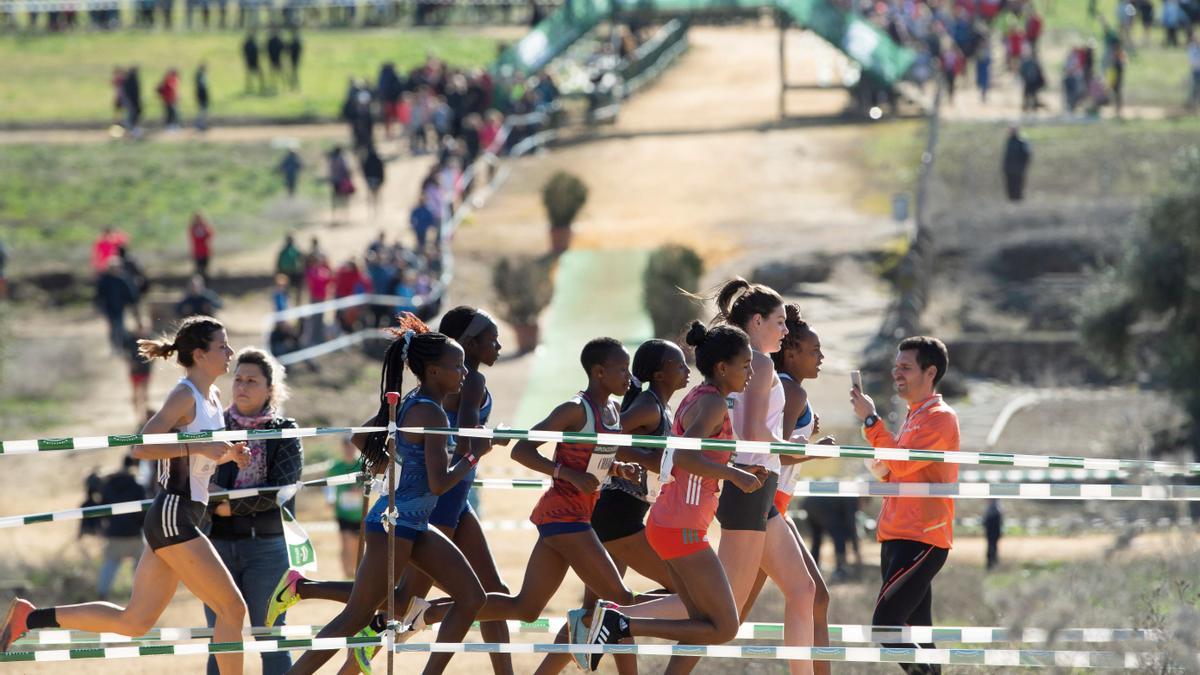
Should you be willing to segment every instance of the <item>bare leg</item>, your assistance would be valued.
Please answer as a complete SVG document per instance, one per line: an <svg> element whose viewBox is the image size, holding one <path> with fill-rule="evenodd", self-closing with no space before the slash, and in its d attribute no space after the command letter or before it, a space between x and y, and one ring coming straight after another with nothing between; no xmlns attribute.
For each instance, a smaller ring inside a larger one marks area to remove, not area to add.
<svg viewBox="0 0 1200 675"><path fill-rule="evenodd" d="M521 590L518 594L487 593L487 602L476 618L482 622L510 619L529 621L536 619L561 584L569 568L567 561L556 551L546 544L546 539L539 538L531 553ZM429 624L440 622L454 603L438 603L426 611L425 621Z"/></svg>
<svg viewBox="0 0 1200 675"><path fill-rule="evenodd" d="M358 542L358 536L356 532L340 531L340 540L341 544L340 557L344 573L348 576L352 575L356 566L356 562Z"/></svg>
<svg viewBox="0 0 1200 675"><path fill-rule="evenodd" d="M367 625L389 593L387 569L387 533L372 532L367 535L366 552L359 566L350 594L342 611L319 632L317 637L350 637ZM313 673L333 655L333 650L306 651L289 672L294 675ZM397 536L395 544L395 563L394 572L398 578L407 565L415 542Z"/></svg>
<svg viewBox="0 0 1200 675"><path fill-rule="evenodd" d="M708 548L683 557L667 561L678 596L687 609L688 619L652 619L630 618L630 630L633 635L673 640L683 644L718 644L728 642L736 637L739 624L737 606L728 585L721 562L712 549ZM698 662L699 657L673 656L668 664L665 673L689 673Z"/></svg>
<svg viewBox="0 0 1200 675"><path fill-rule="evenodd" d="M813 642L813 603L816 592L815 582L808 572L799 542L781 516L768 520L766 542L761 563L762 568L783 593L785 598L784 632L786 646L811 646ZM788 661L792 675L811 675L813 669L811 661Z"/></svg>
<svg viewBox="0 0 1200 675"><path fill-rule="evenodd" d="M202 537L154 551L147 547L135 571L132 597L128 606L124 609L110 603L88 603L56 608L56 617L60 627L93 632L112 632L132 636L144 635L160 616L174 595L182 577L191 591L218 614L213 635L216 641L240 642L246 610L245 604L229 573L206 538ZM218 665L223 675L242 672L242 655L238 653L218 655Z"/></svg>
<svg viewBox="0 0 1200 675"><path fill-rule="evenodd" d="M723 530L718 550L718 554L734 597L740 608L749 596L761 565L767 533L749 530Z"/></svg>
<svg viewBox="0 0 1200 675"><path fill-rule="evenodd" d="M814 646L829 646L828 611L830 600L828 587L821 574L819 567L804 543L794 522L789 518L786 522L796 539L804 558L805 565L815 584L815 595L813 604L814 612ZM813 661L813 668L815 675L830 675L832 664L828 661Z"/></svg>
<svg viewBox="0 0 1200 675"><path fill-rule="evenodd" d="M442 619L436 641L444 643L461 642L485 602L484 590L464 556L442 532L436 529L429 529L419 537L412 551L412 562L430 577L454 599L454 604ZM423 672L427 675L437 675L444 671L452 657L452 653L432 653Z"/></svg>
<svg viewBox="0 0 1200 675"><path fill-rule="evenodd" d="M510 592L500 575L477 517L471 510L461 517L458 527L451 538L470 564L486 592L506 594ZM509 629L504 621L481 623L481 635L486 642L505 643L510 641ZM489 654L495 675L512 675L513 671L511 654Z"/></svg>

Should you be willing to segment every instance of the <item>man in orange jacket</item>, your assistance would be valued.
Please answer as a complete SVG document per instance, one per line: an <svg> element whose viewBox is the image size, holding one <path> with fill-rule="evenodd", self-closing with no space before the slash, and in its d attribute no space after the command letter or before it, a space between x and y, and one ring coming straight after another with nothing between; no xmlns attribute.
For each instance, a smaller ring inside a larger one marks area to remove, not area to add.
<svg viewBox="0 0 1200 675"><path fill-rule="evenodd" d="M877 538L881 545L882 584L871 623L876 626L931 626L932 581L947 559L953 536L954 501L948 498L885 497L878 521ZM956 414L935 390L947 370L949 358L946 347L940 340L930 337L909 337L899 344L892 372L895 387L900 397L908 403L907 415L896 436L892 436L878 416L873 400L856 387L851 389L851 400L856 417L862 420L864 435L873 447L959 451L959 426ZM958 469L956 464L927 461L869 460L864 462L875 477L884 482L936 483L957 481ZM941 673L940 665L900 664L906 673ZM891 647L914 647L906 644L886 644ZM920 647L935 648L931 642Z"/></svg>

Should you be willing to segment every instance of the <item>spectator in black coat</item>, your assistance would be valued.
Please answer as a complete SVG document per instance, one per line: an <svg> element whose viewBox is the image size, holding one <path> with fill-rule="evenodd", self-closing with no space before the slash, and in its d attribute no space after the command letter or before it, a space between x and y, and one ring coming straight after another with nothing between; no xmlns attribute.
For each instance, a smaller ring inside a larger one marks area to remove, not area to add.
<svg viewBox="0 0 1200 675"><path fill-rule="evenodd" d="M190 280L188 292L176 306L176 315L181 319L197 315L216 317L217 312L223 305L218 295L211 290L207 288L203 277L197 274Z"/></svg>
<svg viewBox="0 0 1200 675"><path fill-rule="evenodd" d="M142 527L144 515L141 511L107 517L101 523L101 532L106 540L97 585L97 594L102 601L107 599L123 561L129 559L135 566L143 550ZM99 502L104 505L143 500L147 497L145 488L138 482L134 474L139 464L139 460L128 454L124 459L122 469L105 478L101 490Z"/></svg>
<svg viewBox="0 0 1200 675"><path fill-rule="evenodd" d="M285 82L287 78L284 72L283 58L286 46L278 31L273 29L270 33L266 47L270 69L271 83L272 89Z"/></svg>
<svg viewBox="0 0 1200 675"><path fill-rule="evenodd" d="M1022 137L1018 125L1011 125L1004 152L1003 167L1008 198L1013 202L1022 201L1024 192L1028 168L1032 156L1032 152L1028 141Z"/></svg>
<svg viewBox="0 0 1200 675"><path fill-rule="evenodd" d="M110 343L115 354L123 354L126 338L125 315L127 309L136 306L137 293L122 269L122 263L120 257L114 256L108 259L106 270L98 277L96 286L95 303L108 322Z"/></svg>
<svg viewBox="0 0 1200 675"><path fill-rule="evenodd" d="M252 80L257 78L259 93L264 93L266 88L264 75L260 66L259 49L256 40L255 32L250 31L247 35L242 45L242 53L245 70L245 92L250 93Z"/></svg>

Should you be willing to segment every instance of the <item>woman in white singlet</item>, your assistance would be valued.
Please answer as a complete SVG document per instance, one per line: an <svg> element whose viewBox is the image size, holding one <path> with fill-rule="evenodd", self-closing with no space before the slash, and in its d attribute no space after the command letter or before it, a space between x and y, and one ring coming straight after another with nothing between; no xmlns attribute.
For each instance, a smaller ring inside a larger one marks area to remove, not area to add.
<svg viewBox="0 0 1200 675"><path fill-rule="evenodd" d="M142 555L135 572L131 599L126 609L104 601L38 609L24 599L15 599L0 629L0 653L28 630L53 628L137 636L145 634L166 608L181 581L217 615L213 638L217 642L240 642L247 608L226 567L198 526L207 504L209 479L219 464L234 460L243 469L250 461L244 443L192 442L133 447L135 458L160 460L159 483L163 488L146 514L143 528L149 547ZM147 358L167 358L174 354L187 373L173 389L161 409L146 423L142 433L194 432L224 429L222 408L214 381L227 371L233 355L223 324L211 318L199 316L184 320L173 339L140 340L140 353ZM221 675L242 673L242 653L224 653L216 656Z"/></svg>

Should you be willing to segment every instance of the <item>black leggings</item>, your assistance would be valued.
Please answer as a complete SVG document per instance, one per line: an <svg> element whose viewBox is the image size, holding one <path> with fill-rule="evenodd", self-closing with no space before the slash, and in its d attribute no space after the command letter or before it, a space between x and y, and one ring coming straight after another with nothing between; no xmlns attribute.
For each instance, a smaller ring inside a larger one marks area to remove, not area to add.
<svg viewBox="0 0 1200 675"><path fill-rule="evenodd" d="M946 562L949 550L910 540L891 540L881 543L881 561L882 584L871 623L876 626L932 626L932 580ZM905 673L941 673L940 666L935 664L900 664ZM912 648L919 646L911 644L889 643L884 647ZM932 643L918 645L930 649L935 648Z"/></svg>

